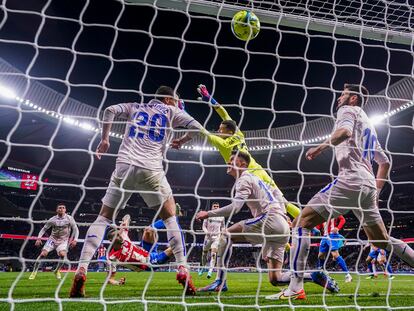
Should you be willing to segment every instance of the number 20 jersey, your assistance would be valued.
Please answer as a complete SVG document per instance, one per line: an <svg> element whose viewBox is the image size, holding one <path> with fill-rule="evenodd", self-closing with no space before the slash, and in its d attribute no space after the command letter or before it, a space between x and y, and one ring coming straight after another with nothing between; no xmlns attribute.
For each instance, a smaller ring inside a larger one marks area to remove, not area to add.
<svg viewBox="0 0 414 311"><path fill-rule="evenodd" d="M196 120L184 111L176 107L167 105L153 98L149 103L125 103L111 106L107 108L118 117L125 118L128 120L125 131L124 137L118 153L117 163L124 163L156 171L163 170L162 162L164 157L164 153L167 146L171 139L172 129L178 127L196 130L200 130L202 127Z"/></svg>
<svg viewBox="0 0 414 311"><path fill-rule="evenodd" d="M353 190L359 190L362 184L376 189L376 181L372 166L373 159L379 164L389 162L387 157L378 141L375 129L365 112L359 106L350 106L346 105L339 108L337 118L335 125L335 130L340 129L347 129L352 133L351 137L335 147L335 155L339 166L338 181L347 188Z"/></svg>

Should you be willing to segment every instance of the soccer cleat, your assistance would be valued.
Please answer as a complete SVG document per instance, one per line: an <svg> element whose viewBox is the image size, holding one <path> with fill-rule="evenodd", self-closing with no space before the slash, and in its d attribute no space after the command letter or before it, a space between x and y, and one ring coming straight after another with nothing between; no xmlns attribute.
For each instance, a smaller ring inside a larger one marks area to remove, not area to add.
<svg viewBox="0 0 414 311"><path fill-rule="evenodd" d="M365 278L368 280L373 279L375 279L377 278L377 275L371 275Z"/></svg>
<svg viewBox="0 0 414 311"><path fill-rule="evenodd" d="M329 290L330 292L334 293L338 293L340 290L335 280L325 273L321 271L317 271L312 273L311 274L311 279L312 277L313 282Z"/></svg>
<svg viewBox="0 0 414 311"><path fill-rule="evenodd" d="M304 290L302 289L298 292L294 292L289 289L290 288L286 288L281 291L281 292L277 294L271 295L266 296L265 299L270 300L304 300L306 299L306 295Z"/></svg>
<svg viewBox="0 0 414 311"><path fill-rule="evenodd" d="M86 275L85 271L82 267L79 272L76 273L74 278L70 292L70 298L81 298L85 297L85 291Z"/></svg>
<svg viewBox="0 0 414 311"><path fill-rule="evenodd" d="M119 281L119 285L124 285L126 282L126 278L125 277L121 277Z"/></svg>
<svg viewBox="0 0 414 311"><path fill-rule="evenodd" d="M60 271L55 271L53 272L56 278L56 279L60 280L62 278L61 275Z"/></svg>
<svg viewBox="0 0 414 311"><path fill-rule="evenodd" d="M207 279L210 279L212 276L212 270L209 270L207 274Z"/></svg>
<svg viewBox="0 0 414 311"><path fill-rule="evenodd" d="M386 278L387 276L389 280L395 279L395 276L393 275L386 275Z"/></svg>
<svg viewBox="0 0 414 311"><path fill-rule="evenodd" d="M180 204L176 203L176 216L178 217L183 216L181 209L181 208Z"/></svg>
<svg viewBox="0 0 414 311"><path fill-rule="evenodd" d="M202 292L210 292L219 291L220 285L221 287L222 282L219 278L212 283L202 288L197 289L197 291ZM226 288L227 291L227 286L225 286ZM225 285L225 282L224 283ZM222 290L223 292L223 289Z"/></svg>
<svg viewBox="0 0 414 311"><path fill-rule="evenodd" d="M204 268L199 268L198 272L198 276L202 276L204 273L204 272L208 271Z"/></svg>
<svg viewBox="0 0 414 311"><path fill-rule="evenodd" d="M224 282L220 284L220 285L216 287L215 291L218 292L224 292L228 291L228 288L225 280Z"/></svg>
<svg viewBox="0 0 414 311"><path fill-rule="evenodd" d="M196 295L196 292L197 290L192 281L191 275L189 273L187 269L183 266L179 266L178 271L176 277L177 281L186 289L186 295Z"/></svg>
<svg viewBox="0 0 414 311"><path fill-rule="evenodd" d="M352 276L348 273L345 277L345 283L349 283L352 282Z"/></svg>
<svg viewBox="0 0 414 311"><path fill-rule="evenodd" d="M37 272L32 272L29 277L29 280L34 280L36 278Z"/></svg>

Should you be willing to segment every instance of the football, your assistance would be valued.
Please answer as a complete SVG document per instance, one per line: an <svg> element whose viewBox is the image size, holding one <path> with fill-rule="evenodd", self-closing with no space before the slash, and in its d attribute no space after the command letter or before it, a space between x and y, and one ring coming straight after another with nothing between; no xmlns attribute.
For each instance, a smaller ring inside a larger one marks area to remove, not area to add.
<svg viewBox="0 0 414 311"><path fill-rule="evenodd" d="M260 30L260 22L257 16L252 12L243 10L238 12L233 16L231 24L231 28L233 33L239 40L246 41L253 39L257 36Z"/></svg>

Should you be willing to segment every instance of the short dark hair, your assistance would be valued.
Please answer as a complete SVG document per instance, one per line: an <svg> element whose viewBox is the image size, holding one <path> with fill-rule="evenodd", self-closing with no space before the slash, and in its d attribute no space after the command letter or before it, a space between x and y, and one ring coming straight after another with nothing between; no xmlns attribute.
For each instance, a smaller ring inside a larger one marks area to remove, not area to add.
<svg viewBox="0 0 414 311"><path fill-rule="evenodd" d="M358 99L358 103L360 107L361 106L366 103L369 93L367 89L362 85L354 84L350 84L346 83L345 85L344 83L344 89L346 89L355 94L351 94L351 96L354 95L356 95Z"/></svg>
<svg viewBox="0 0 414 311"><path fill-rule="evenodd" d="M241 158L246 162L248 168L249 164L250 166L251 159L250 155L248 153L238 150L233 150L231 154Z"/></svg>
<svg viewBox="0 0 414 311"><path fill-rule="evenodd" d="M161 85L156 91L156 96L155 98L159 100L163 100L166 97L175 97L176 94L178 97L178 93L175 92L174 89L168 86Z"/></svg>
<svg viewBox="0 0 414 311"><path fill-rule="evenodd" d="M64 206L66 209L66 205L63 203L58 203L56 206L57 209L59 206Z"/></svg>
<svg viewBox="0 0 414 311"><path fill-rule="evenodd" d="M213 201L211 205L220 205L219 202L215 201L214 202Z"/></svg>
<svg viewBox="0 0 414 311"><path fill-rule="evenodd" d="M237 125L235 121L233 120L225 120L220 123L224 125L225 125L227 129L233 132L234 133L235 133L237 129Z"/></svg>

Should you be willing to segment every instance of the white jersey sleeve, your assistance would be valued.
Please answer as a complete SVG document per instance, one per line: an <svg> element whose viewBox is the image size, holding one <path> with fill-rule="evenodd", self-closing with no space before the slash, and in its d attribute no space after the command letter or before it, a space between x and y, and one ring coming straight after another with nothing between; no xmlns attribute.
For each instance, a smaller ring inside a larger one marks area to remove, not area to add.
<svg viewBox="0 0 414 311"><path fill-rule="evenodd" d="M339 166L338 179L344 187L354 190L360 189L360 185L376 188L376 184L375 177L372 166L373 159L378 163L389 162L379 143L376 131L365 112L359 106L343 106L339 108L337 118L335 125L335 130L340 129L348 129L351 133L351 137L336 146L335 147L335 155Z"/></svg>

